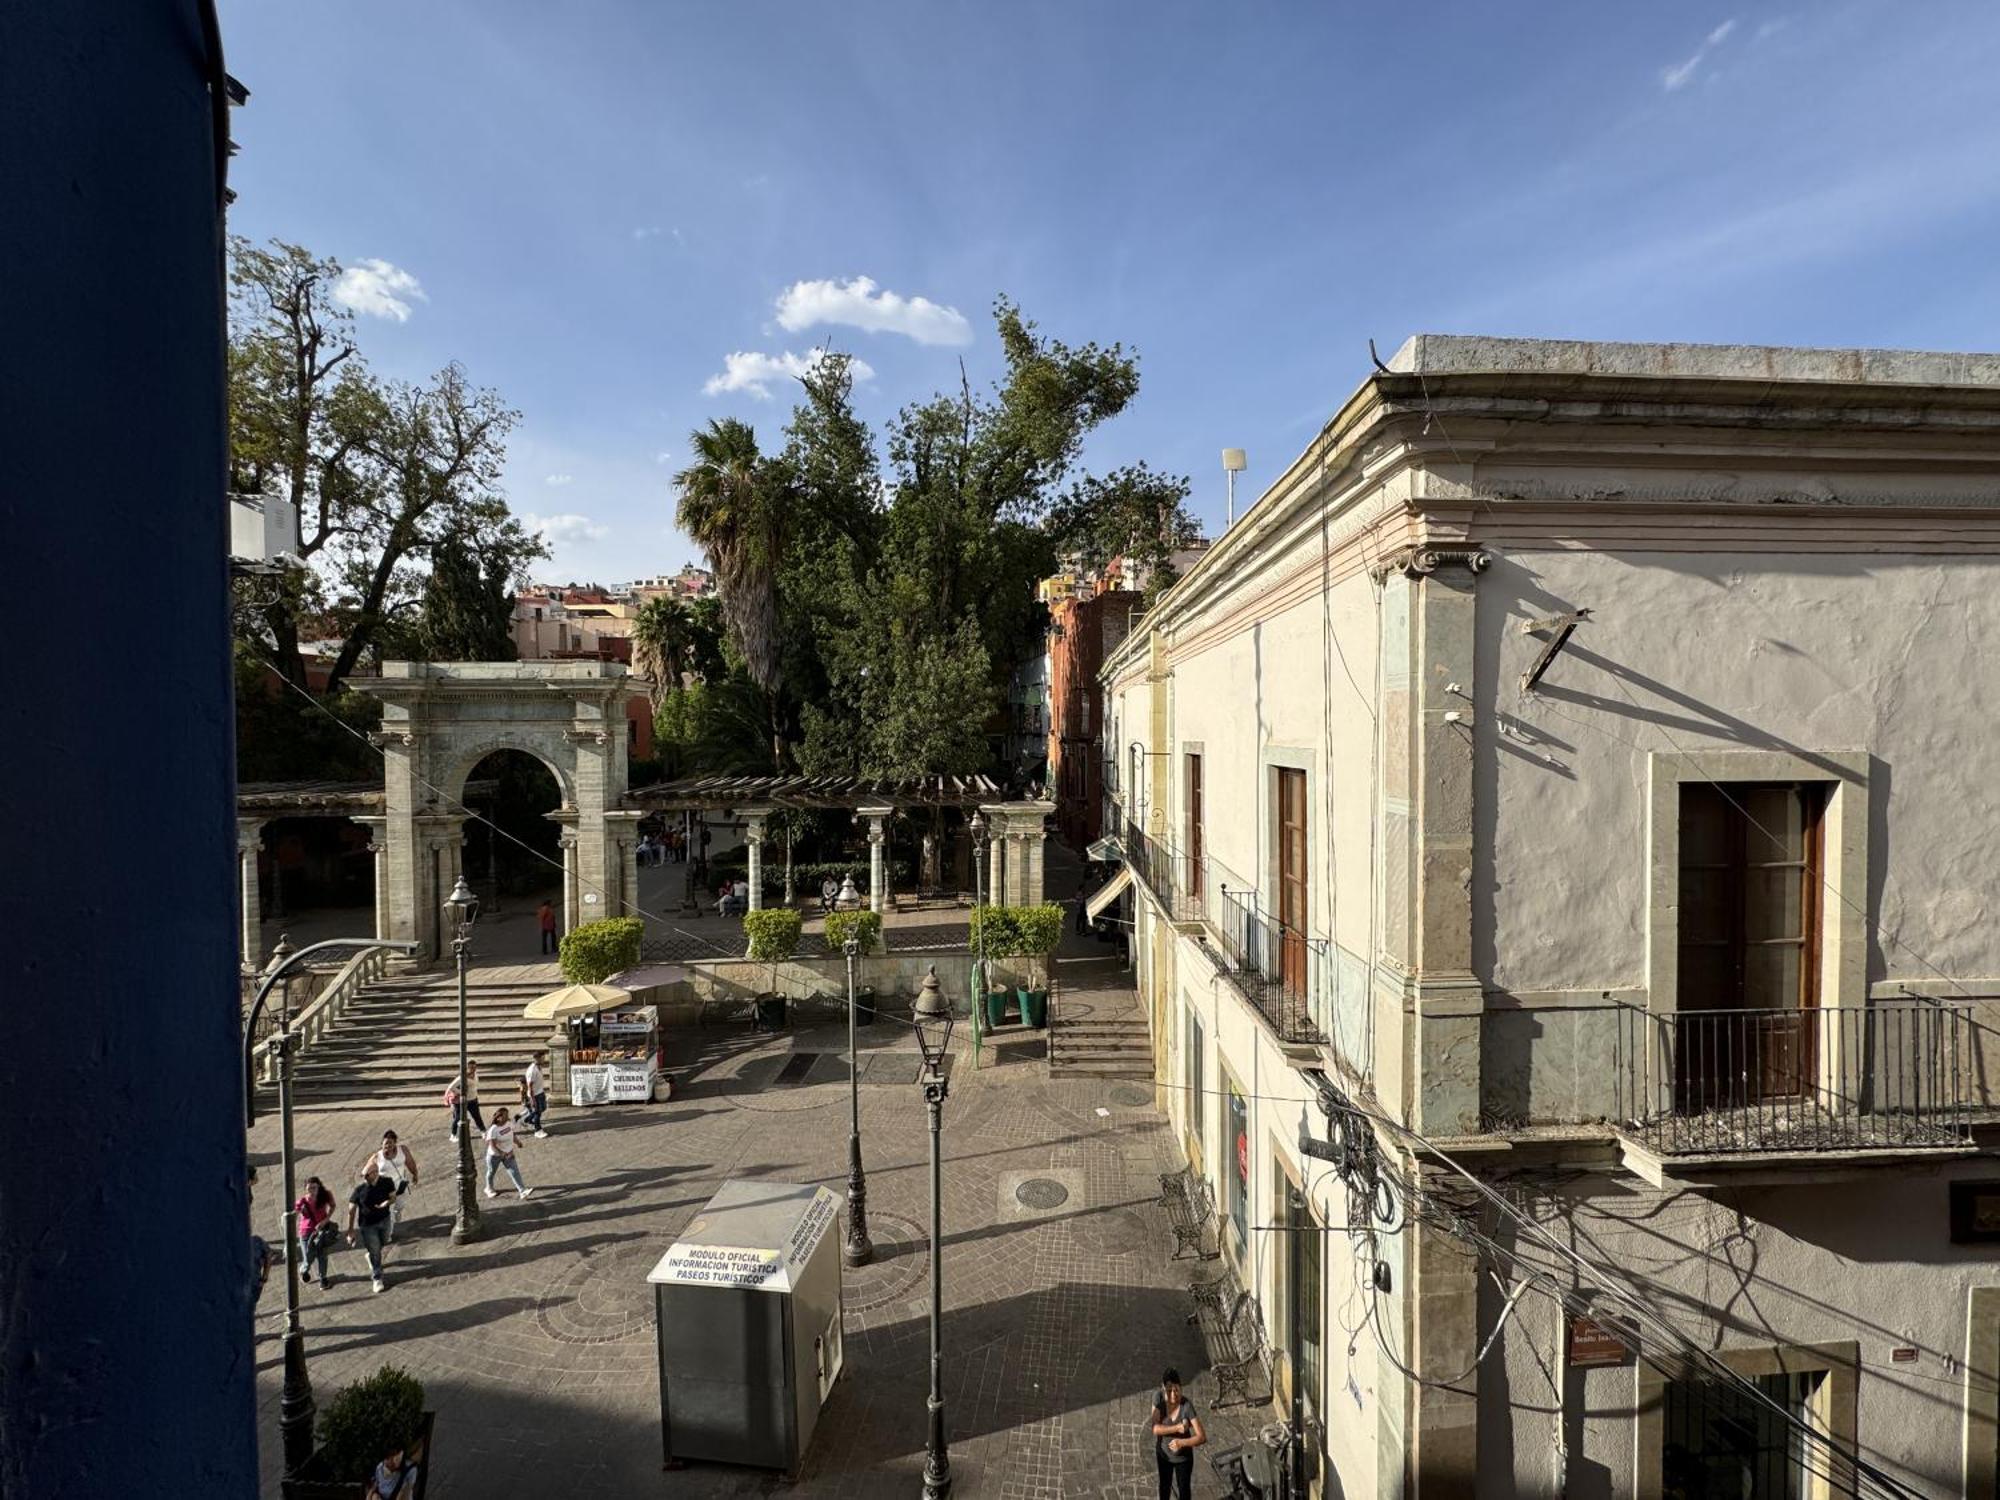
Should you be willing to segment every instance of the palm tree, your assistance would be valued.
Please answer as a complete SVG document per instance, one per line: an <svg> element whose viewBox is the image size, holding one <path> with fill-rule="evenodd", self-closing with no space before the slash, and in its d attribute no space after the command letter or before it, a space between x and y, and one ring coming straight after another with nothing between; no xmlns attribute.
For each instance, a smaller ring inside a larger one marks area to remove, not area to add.
<svg viewBox="0 0 2000 1500"><path fill-rule="evenodd" d="M776 618L776 573L780 552L779 512L753 428L737 419L712 419L707 428L690 434L690 448L698 461L674 477L679 496L676 522L706 553L715 572L727 630L749 677L768 699L773 770L782 769L783 743L778 711L780 665Z"/></svg>
<svg viewBox="0 0 2000 1500"><path fill-rule="evenodd" d="M680 689L691 664L692 623L683 602L667 594L648 599L641 609L632 630L632 668L650 682L649 696L656 712L669 692Z"/></svg>

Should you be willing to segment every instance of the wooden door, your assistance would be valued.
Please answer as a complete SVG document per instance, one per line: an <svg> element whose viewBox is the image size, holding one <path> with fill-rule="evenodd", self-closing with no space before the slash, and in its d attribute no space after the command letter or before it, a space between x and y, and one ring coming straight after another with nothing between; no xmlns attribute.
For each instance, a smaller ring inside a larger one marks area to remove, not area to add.
<svg viewBox="0 0 2000 1500"><path fill-rule="evenodd" d="M1681 1013L1681 1091L1701 1103L1740 1102L1797 1094L1816 1065L1819 935L1823 890L1822 820L1824 788L1809 784L1690 784L1682 786L1677 1004Z"/></svg>
<svg viewBox="0 0 2000 1500"><path fill-rule="evenodd" d="M1190 753L1185 756L1186 804L1186 821L1185 838L1188 866L1186 873L1186 898L1197 908L1205 888L1203 781L1203 767L1201 754Z"/></svg>
<svg viewBox="0 0 2000 1500"><path fill-rule="evenodd" d="M1305 939L1308 907L1306 776L1303 770L1278 768L1278 909L1282 983L1289 994L1305 995L1307 987L1307 960Z"/></svg>

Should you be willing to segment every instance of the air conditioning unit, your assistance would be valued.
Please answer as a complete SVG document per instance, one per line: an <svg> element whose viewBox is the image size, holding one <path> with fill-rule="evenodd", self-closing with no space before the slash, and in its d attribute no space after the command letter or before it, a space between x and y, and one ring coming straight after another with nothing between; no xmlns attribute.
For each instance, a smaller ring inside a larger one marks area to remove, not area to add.
<svg viewBox="0 0 2000 1500"><path fill-rule="evenodd" d="M261 571L274 568L289 560L295 560L300 543L297 511L289 502L275 497L253 494L233 493L229 495L230 515L230 554L232 566L243 571Z"/></svg>

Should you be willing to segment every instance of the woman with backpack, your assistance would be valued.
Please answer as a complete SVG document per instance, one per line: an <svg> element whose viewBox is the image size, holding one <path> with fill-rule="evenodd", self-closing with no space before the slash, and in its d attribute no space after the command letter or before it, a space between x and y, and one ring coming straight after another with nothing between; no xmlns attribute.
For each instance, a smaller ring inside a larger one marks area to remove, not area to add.
<svg viewBox="0 0 2000 1500"><path fill-rule="evenodd" d="M338 1233L333 1221L336 1205L334 1197L317 1176L307 1178L302 1194L294 1205L302 1258L301 1281L311 1284L313 1262L318 1261L321 1288L330 1286L328 1260Z"/></svg>

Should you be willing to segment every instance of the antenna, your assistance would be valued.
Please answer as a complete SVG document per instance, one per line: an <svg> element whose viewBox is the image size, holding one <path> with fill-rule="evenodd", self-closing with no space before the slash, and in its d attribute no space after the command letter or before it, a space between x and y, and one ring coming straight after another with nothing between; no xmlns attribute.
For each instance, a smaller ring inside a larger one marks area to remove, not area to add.
<svg viewBox="0 0 2000 1500"><path fill-rule="evenodd" d="M1235 475L1248 467L1245 450L1238 448L1224 448L1221 455L1227 482L1227 517L1226 528L1233 527Z"/></svg>

